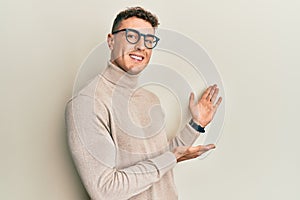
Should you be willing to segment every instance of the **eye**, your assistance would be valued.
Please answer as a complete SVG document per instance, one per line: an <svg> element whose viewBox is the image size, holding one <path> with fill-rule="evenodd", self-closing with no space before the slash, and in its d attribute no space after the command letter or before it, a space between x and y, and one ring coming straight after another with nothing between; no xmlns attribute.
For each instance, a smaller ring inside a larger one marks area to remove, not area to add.
<svg viewBox="0 0 300 200"><path fill-rule="evenodd" d="M133 41L131 42L136 42L139 38L139 34L136 32L131 30L129 31L128 31L126 36L128 40Z"/></svg>
<svg viewBox="0 0 300 200"><path fill-rule="evenodd" d="M145 40L145 42L149 44L153 44L155 42L152 40Z"/></svg>
<svg viewBox="0 0 300 200"><path fill-rule="evenodd" d="M136 35L130 33L128 34L127 35L128 38L136 39L137 38Z"/></svg>
<svg viewBox="0 0 300 200"><path fill-rule="evenodd" d="M145 42L149 43L147 44L152 44L156 42L155 37L156 36L151 35L147 35L145 38Z"/></svg>

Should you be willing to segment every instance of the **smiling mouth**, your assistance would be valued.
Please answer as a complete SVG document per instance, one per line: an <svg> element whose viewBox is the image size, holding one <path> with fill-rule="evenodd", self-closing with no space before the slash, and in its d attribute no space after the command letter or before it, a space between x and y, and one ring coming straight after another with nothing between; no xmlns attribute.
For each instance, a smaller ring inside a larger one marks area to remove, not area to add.
<svg viewBox="0 0 300 200"><path fill-rule="evenodd" d="M139 62L143 61L144 57L140 55L133 54L129 54L130 57L134 60Z"/></svg>

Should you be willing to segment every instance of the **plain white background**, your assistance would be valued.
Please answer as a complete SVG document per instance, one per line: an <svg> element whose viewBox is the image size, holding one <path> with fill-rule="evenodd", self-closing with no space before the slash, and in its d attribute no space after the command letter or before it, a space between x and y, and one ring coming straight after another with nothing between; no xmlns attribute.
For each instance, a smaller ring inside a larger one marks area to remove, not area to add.
<svg viewBox="0 0 300 200"><path fill-rule="evenodd" d="M281 1L277 0L243 1L206 1L200 0L172 1L126 0L104 1L89 0L81 1L62 0L58 1L16 0L1 0L0 5L0 56L1 60L0 85L1 98L0 109L1 156L0 181L0 199L10 199L79 200L88 199L70 157L66 142L66 130L64 122L64 109L66 101L70 98L77 70L92 48L104 41L116 14L128 6L140 5L158 15L162 27L178 31L191 38L205 48L217 66L223 79L226 92L226 119L222 137L214 153L205 159L186 162L176 166L175 176L180 198L184 200L209 199L230 199L234 200L271 199L275 200L299 198L300 172L299 123L300 99L299 83L300 22L300 1L293 0Z"/></svg>

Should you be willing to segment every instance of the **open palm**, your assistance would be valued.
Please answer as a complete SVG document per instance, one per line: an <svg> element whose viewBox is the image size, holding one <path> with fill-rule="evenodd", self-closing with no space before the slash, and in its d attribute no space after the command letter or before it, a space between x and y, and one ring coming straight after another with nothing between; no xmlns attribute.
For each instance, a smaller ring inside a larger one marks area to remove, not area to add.
<svg viewBox="0 0 300 200"><path fill-rule="evenodd" d="M189 108L194 122L198 124L203 127L206 127L212 120L216 112L218 107L222 101L222 99L220 96L215 104L215 102L219 92L217 85L213 85L213 86L208 87L204 92L201 97L195 105L195 95L191 92L189 103Z"/></svg>

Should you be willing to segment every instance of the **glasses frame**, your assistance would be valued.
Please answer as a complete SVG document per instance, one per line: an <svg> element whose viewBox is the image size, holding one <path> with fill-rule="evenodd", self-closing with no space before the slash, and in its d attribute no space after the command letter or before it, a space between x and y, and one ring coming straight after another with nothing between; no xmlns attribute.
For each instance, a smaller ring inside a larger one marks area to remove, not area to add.
<svg viewBox="0 0 300 200"><path fill-rule="evenodd" d="M156 47L160 38L159 38L156 36L152 34L146 34L140 33L138 30L127 28L119 30L117 30L112 32L112 34L117 34L117 33L125 31L126 40L131 44L135 44L139 42L141 38L142 35L144 37L144 46L148 49L152 49ZM130 31L134 32L138 34L138 40L134 43L128 40L128 39L127 35L129 31ZM156 42L154 46L150 48L146 45L146 41L145 38L148 36L150 36L154 38Z"/></svg>

